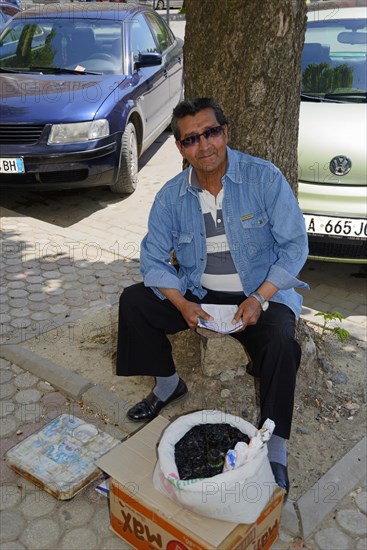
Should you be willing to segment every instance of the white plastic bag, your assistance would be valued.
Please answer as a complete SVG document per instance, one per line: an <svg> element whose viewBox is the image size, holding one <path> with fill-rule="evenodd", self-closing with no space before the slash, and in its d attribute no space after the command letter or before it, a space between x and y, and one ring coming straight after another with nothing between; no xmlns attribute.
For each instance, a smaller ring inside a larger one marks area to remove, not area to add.
<svg viewBox="0 0 367 550"><path fill-rule="evenodd" d="M200 424L210 424L227 423L243 432L251 438L257 433L257 429L251 424L239 417L221 411L209 410L204 410L182 416L170 424L164 431L158 446L158 459L153 476L153 481L155 488L171 498L182 506L194 512L207 517L238 523L252 523L258 518L271 496L276 486L274 478L267 455L267 444L263 445L250 461L236 469L225 472L209 478L189 480L180 480L175 460L175 445L191 428Z"/></svg>

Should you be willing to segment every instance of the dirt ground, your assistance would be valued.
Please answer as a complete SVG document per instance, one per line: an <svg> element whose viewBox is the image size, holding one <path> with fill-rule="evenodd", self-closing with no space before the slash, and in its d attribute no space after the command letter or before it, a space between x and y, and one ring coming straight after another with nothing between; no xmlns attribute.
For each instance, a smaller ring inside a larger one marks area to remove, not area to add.
<svg viewBox="0 0 367 550"><path fill-rule="evenodd" d="M307 324L313 334L318 349L318 361L311 366L300 369L298 375L292 433L289 445L289 472L292 486L290 498L297 499L321 477L335 462L349 451L366 433L366 343L352 338L342 345L335 335L327 334L324 341L320 341L320 328L316 325ZM130 406L143 398L152 388L154 381L149 377L120 378L114 374L114 358L116 343L116 329L117 311L113 307L92 314L62 327L40 335L24 344L27 348L59 365L78 373L117 395ZM173 419L182 414L203 409L219 409L238 415L255 424L258 412L254 379L241 367L235 370L229 364L221 375L214 377L203 376L200 365L200 337L190 331L172 337L173 350L178 371L189 387L189 395L185 399L165 408L162 413L167 419Z"/></svg>
<svg viewBox="0 0 367 550"><path fill-rule="evenodd" d="M352 338L342 345L335 335L327 335L324 342L319 342L320 329L316 324L313 328L318 351L318 365L307 371L301 370L298 375L292 433L289 444L290 470L292 485L291 498L298 498L322 476L332 465L349 451L366 433L366 343Z"/></svg>

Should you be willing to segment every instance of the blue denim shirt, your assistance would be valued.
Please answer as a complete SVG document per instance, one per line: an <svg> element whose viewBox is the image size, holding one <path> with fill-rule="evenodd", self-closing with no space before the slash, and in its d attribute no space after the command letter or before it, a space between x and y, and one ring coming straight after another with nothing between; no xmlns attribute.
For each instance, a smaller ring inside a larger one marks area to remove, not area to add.
<svg viewBox="0 0 367 550"><path fill-rule="evenodd" d="M266 279L279 288L271 300L288 306L299 317L302 304L302 296L295 292L295 288L310 288L296 277L306 261L308 250L307 236L304 219L290 186L280 171L272 164L262 159L245 154L227 147L227 170L222 179L224 191L222 210L226 233L232 256L246 296L255 291ZM164 298L157 288L175 288L183 294L189 290L201 299L207 294L201 285L201 279L206 263L206 237L203 217L198 196L199 190L189 185L189 167L166 183L157 194L149 216L148 231L142 242L141 255L141 270L145 286L152 288L159 297ZM171 250L175 252L179 265L179 270L169 263Z"/></svg>

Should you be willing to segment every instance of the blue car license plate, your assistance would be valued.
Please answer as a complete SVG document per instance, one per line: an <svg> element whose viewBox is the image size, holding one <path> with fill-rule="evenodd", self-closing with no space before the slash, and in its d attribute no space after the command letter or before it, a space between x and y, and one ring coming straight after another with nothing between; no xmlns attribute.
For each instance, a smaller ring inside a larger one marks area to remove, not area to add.
<svg viewBox="0 0 367 550"><path fill-rule="evenodd" d="M25 173L24 163L22 158L1 158L0 161L0 173L4 174L11 173Z"/></svg>

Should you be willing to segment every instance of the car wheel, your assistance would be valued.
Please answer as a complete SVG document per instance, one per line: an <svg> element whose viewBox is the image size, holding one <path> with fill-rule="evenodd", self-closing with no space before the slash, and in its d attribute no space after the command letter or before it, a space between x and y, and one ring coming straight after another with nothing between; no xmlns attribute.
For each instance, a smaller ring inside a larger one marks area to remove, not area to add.
<svg viewBox="0 0 367 550"><path fill-rule="evenodd" d="M164 1L162 0L157 0L155 9L157 10L161 10L164 9Z"/></svg>
<svg viewBox="0 0 367 550"><path fill-rule="evenodd" d="M111 190L113 193L130 194L134 192L137 186L138 178L138 149L136 133L134 125L130 122L127 125L123 134L121 144L120 163L120 167L117 179L115 184L111 186Z"/></svg>

